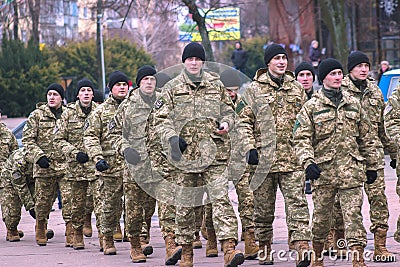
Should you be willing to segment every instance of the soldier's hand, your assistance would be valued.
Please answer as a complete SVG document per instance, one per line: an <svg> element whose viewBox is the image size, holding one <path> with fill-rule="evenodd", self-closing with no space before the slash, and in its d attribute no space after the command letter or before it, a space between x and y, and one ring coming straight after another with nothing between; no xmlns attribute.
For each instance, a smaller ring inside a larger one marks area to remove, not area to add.
<svg viewBox="0 0 400 267"><path fill-rule="evenodd" d="M317 180L320 176L321 170L317 164L316 163L312 163L308 166L307 167L305 171L306 173L306 179L313 180Z"/></svg>
<svg viewBox="0 0 400 267"><path fill-rule="evenodd" d="M259 161L258 153L257 149L253 149L249 150L246 154L246 162L251 165L258 165Z"/></svg>
<svg viewBox="0 0 400 267"><path fill-rule="evenodd" d="M367 179L366 183L369 184L370 184L374 183L377 178L377 171L375 170L367 170L366 173Z"/></svg>
<svg viewBox="0 0 400 267"><path fill-rule="evenodd" d="M219 129L215 132L218 134L222 135L227 134L229 130L229 126L227 122L223 122L218 128Z"/></svg>
<svg viewBox="0 0 400 267"><path fill-rule="evenodd" d="M47 158L47 156L42 156L36 163L42 168L49 168L50 164L49 163L51 162L50 159Z"/></svg>
<svg viewBox="0 0 400 267"><path fill-rule="evenodd" d="M88 162L89 158L87 154L83 152L81 152L81 151L77 153L76 156L76 160L80 163L84 163Z"/></svg>
<svg viewBox="0 0 400 267"><path fill-rule="evenodd" d="M30 214L32 218L36 219L36 216L35 209L33 208L29 210L29 214Z"/></svg>
<svg viewBox="0 0 400 267"><path fill-rule="evenodd" d="M103 159L99 160L96 164L96 170L101 172L105 171L109 169L109 166L107 162Z"/></svg>
<svg viewBox="0 0 400 267"><path fill-rule="evenodd" d="M390 167L391 165L392 169L396 169L397 164L397 160L396 159L392 159L390 162Z"/></svg>
<svg viewBox="0 0 400 267"><path fill-rule="evenodd" d="M131 164L134 165L138 164L141 160L141 157L139 153L134 149L130 147L129 147L124 150L123 154L126 161Z"/></svg>
<svg viewBox="0 0 400 267"><path fill-rule="evenodd" d="M180 161L181 157L182 157L182 153L186 150L187 146L187 145L186 141L182 138L178 136L172 136L169 140L169 141L171 148L171 158L175 161Z"/></svg>

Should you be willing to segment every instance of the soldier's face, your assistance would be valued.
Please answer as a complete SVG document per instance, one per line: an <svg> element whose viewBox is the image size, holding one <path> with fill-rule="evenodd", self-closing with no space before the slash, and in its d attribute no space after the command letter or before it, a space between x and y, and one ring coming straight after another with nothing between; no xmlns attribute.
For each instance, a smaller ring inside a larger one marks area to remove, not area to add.
<svg viewBox="0 0 400 267"><path fill-rule="evenodd" d="M305 90L307 91L311 89L313 84L313 77L314 79L312 72L308 70L303 70L299 72L297 77L297 81L301 83Z"/></svg>
<svg viewBox="0 0 400 267"><path fill-rule="evenodd" d="M185 59L184 65L186 70L187 71L192 75L196 75L196 76L200 74L203 65L203 61L200 58L196 57L190 57Z"/></svg>
<svg viewBox="0 0 400 267"><path fill-rule="evenodd" d="M140 89L142 92L143 93L148 95L152 95L155 89L156 85L156 78L153 76L145 76L140 82Z"/></svg>
<svg viewBox="0 0 400 267"><path fill-rule="evenodd" d="M47 102L49 106L49 107L58 109L62 104L62 98L60 94L57 91L53 90L49 90L47 94Z"/></svg>
<svg viewBox="0 0 400 267"><path fill-rule="evenodd" d="M111 92L113 97L117 99L123 99L127 95L128 91L129 88L128 83L124 82L117 82L112 88Z"/></svg>
<svg viewBox="0 0 400 267"><path fill-rule="evenodd" d="M92 100L94 95L93 90L91 87L81 87L78 93L78 96L77 96L83 106L89 106Z"/></svg>
<svg viewBox="0 0 400 267"><path fill-rule="evenodd" d="M363 80L367 79L370 68L369 64L367 63L361 63L357 65L350 71L350 76L355 80Z"/></svg>
<svg viewBox="0 0 400 267"><path fill-rule="evenodd" d="M323 81L323 84L325 88L330 89L339 89L341 86L342 81L343 77L343 73L341 69L336 69L334 70L333 70L327 75Z"/></svg>
<svg viewBox="0 0 400 267"><path fill-rule="evenodd" d="M240 87L226 87L226 90L228 94L234 102L235 98L236 99L239 88Z"/></svg>
<svg viewBox="0 0 400 267"><path fill-rule="evenodd" d="M268 68L272 75L276 77L280 77L285 73L287 66L288 61L286 55L284 54L278 54L271 59L268 65Z"/></svg>

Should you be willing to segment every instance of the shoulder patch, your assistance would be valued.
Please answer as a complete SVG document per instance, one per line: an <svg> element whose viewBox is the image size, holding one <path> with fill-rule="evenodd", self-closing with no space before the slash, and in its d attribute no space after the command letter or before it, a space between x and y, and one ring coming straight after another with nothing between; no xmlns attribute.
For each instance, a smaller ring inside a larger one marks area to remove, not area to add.
<svg viewBox="0 0 400 267"><path fill-rule="evenodd" d="M59 127L57 126L55 126L53 130L53 136L55 134L59 131Z"/></svg>
<svg viewBox="0 0 400 267"><path fill-rule="evenodd" d="M293 134L294 134L301 124L299 120L297 119L295 122L295 124L293 130Z"/></svg>
<svg viewBox="0 0 400 267"><path fill-rule="evenodd" d="M161 108L164 104L164 100L162 97L160 98L155 102L154 107L156 109L157 109Z"/></svg>
<svg viewBox="0 0 400 267"><path fill-rule="evenodd" d="M238 104L236 107L235 111L238 115L244 107L248 105L247 104L243 98Z"/></svg>
<svg viewBox="0 0 400 267"><path fill-rule="evenodd" d="M83 129L85 132L86 130L89 126L90 124L88 120L85 120L84 126Z"/></svg>
<svg viewBox="0 0 400 267"><path fill-rule="evenodd" d="M109 123L108 125L108 129L111 130L116 127L116 123L114 118L112 118Z"/></svg>

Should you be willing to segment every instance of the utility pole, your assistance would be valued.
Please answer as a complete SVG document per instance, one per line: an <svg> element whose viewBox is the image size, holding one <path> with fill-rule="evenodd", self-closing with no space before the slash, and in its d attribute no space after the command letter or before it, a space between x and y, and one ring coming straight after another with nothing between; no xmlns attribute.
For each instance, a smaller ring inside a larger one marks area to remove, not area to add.
<svg viewBox="0 0 400 267"><path fill-rule="evenodd" d="M105 77L104 68L104 63L103 56L104 58L103 48L102 23L103 13L103 9L102 0L98 0L97 3L97 21L96 38L97 58L98 74L97 83L100 91L103 95L104 97L105 91L105 79L102 78Z"/></svg>

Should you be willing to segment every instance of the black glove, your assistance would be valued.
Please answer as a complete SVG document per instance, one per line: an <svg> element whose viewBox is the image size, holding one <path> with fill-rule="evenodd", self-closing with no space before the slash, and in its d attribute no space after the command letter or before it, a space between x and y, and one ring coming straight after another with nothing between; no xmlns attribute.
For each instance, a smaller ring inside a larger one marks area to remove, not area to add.
<svg viewBox="0 0 400 267"><path fill-rule="evenodd" d="M258 153L257 149L253 149L249 150L246 154L246 162L251 165L258 165L259 162Z"/></svg>
<svg viewBox="0 0 400 267"><path fill-rule="evenodd" d="M390 162L390 166L394 169L396 169L397 164L397 160L396 159L392 159Z"/></svg>
<svg viewBox="0 0 400 267"><path fill-rule="evenodd" d="M321 171L321 170L317 164L315 163L311 163L306 169L306 179L313 180L317 180L319 178Z"/></svg>
<svg viewBox="0 0 400 267"><path fill-rule="evenodd" d="M32 218L36 219L36 216L35 209L33 208L29 210L29 214L30 214Z"/></svg>
<svg viewBox="0 0 400 267"><path fill-rule="evenodd" d="M47 156L42 156L36 163L42 168L49 168L50 164L48 163L50 163L50 159L47 158Z"/></svg>
<svg viewBox="0 0 400 267"><path fill-rule="evenodd" d="M134 149L130 147L129 147L125 149L123 153L125 160L129 163L134 165L138 164L141 160L141 157L139 153Z"/></svg>
<svg viewBox="0 0 400 267"><path fill-rule="evenodd" d="M175 161L180 161L181 157L182 157L182 153L186 150L187 146L187 145L186 141L182 138L177 136L172 136L169 140L169 141L171 148L171 158Z"/></svg>
<svg viewBox="0 0 400 267"><path fill-rule="evenodd" d="M99 160L96 164L96 170L102 172L107 170L108 168L109 170L109 166L107 162L103 159Z"/></svg>
<svg viewBox="0 0 400 267"><path fill-rule="evenodd" d="M369 184L370 184L374 183L377 178L377 171L375 170L367 170L366 173L367 179L366 183Z"/></svg>
<svg viewBox="0 0 400 267"><path fill-rule="evenodd" d="M81 151L77 153L76 156L76 160L80 163L84 163L88 162L89 158L87 154L83 152L81 152Z"/></svg>

